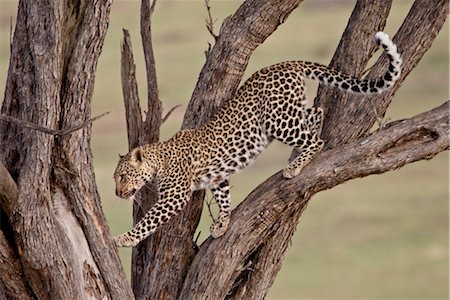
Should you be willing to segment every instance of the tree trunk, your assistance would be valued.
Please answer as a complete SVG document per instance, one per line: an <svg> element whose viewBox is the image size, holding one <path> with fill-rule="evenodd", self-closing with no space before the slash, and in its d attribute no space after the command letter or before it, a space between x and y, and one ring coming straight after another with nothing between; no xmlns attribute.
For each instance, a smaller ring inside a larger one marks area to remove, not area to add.
<svg viewBox="0 0 450 300"><path fill-rule="evenodd" d="M103 298L130 299L132 295L110 236L100 204L93 171L90 144L91 126L85 126L80 130L63 135L54 135L22 127L16 123L0 122L1 159L17 184L18 194L11 210L6 209L2 201L2 208L7 214L15 237L9 240L9 255L17 257L16 265L20 260L24 295L11 295L20 299L30 296L42 299L99 299ZM70 128L89 120L96 66L108 25L110 1L81 2L77 1L20 1L4 101L2 107L3 114L53 130ZM5 241L2 237L2 249Z"/></svg>

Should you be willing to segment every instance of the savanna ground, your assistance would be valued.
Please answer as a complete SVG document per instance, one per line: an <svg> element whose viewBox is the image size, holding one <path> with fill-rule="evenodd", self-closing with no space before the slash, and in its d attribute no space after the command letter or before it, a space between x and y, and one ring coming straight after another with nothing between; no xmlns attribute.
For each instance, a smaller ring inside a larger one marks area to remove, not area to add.
<svg viewBox="0 0 450 300"><path fill-rule="evenodd" d="M395 172L353 181L317 195L304 213L283 266L268 297L270 299L376 299L380 298L403 299L448 299L448 153L444 153L431 160L415 163ZM112 177L119 153L125 153L127 149L124 112L120 80L120 44L123 28L129 29L132 37L137 68L141 100L145 100L146 92L144 66L139 35L139 1L115 1L112 6L110 26L98 67L93 104L93 115L107 111L112 113L94 123L92 141L97 182L112 234L121 233L131 228L131 204L117 199L114 195L114 184ZM165 111L178 104L183 105L163 124L162 139L167 139L180 128L183 115L200 70L205 60L204 53L208 42L214 42L205 27L206 12L203 1L159 1L153 19L153 37L160 95ZM330 1L305 1L267 41L255 51L248 67L246 77L260 68L283 60L310 60L328 64L352 10L354 1ZM432 47L398 92L386 115L393 120L406 118L434 107L448 99L448 53L449 31L446 25ZM232 197L234 206L262 181L284 166L289 155L289 147L274 142L258 161L248 169L232 178ZM17 2L2 0L0 12L1 53L0 68L0 82L3 89L7 72L9 49L10 16L15 18ZM385 31L392 36L400 25L413 1L395 1ZM235 11L241 1L211 1L213 17L218 19L214 28L217 34L222 19ZM200 242L207 238L211 221L206 208L200 225ZM124 269L129 273L130 265L130 249L120 249ZM312 100L315 94L316 84L308 82L308 97Z"/></svg>

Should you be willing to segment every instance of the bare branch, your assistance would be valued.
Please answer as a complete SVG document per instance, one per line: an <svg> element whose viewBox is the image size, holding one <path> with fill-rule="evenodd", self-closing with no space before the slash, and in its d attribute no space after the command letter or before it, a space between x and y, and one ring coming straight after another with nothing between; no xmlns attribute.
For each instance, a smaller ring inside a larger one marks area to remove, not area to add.
<svg viewBox="0 0 450 300"><path fill-rule="evenodd" d="M162 119L161 122L164 123L165 123L170 116L177 108L181 107L181 105L176 105L170 109Z"/></svg>
<svg viewBox="0 0 450 300"><path fill-rule="evenodd" d="M132 49L132 45L129 32L125 29L123 29L123 40L121 46L121 74L122 90L124 101L127 126L128 142L128 146L129 150L137 147L142 144L142 137L144 128L141 110L136 77L136 69Z"/></svg>
<svg viewBox="0 0 450 300"><path fill-rule="evenodd" d="M217 22L217 18L214 20L212 19L210 3L210 0L204 0L207 11L207 17L205 20L206 23L206 27L209 32L214 39L215 40L217 40L219 36L214 33L214 23Z"/></svg>
<svg viewBox="0 0 450 300"><path fill-rule="evenodd" d="M12 52L12 48L13 32L13 19L11 15L10 20L10 26L9 30L10 28L9 37L9 42L10 56Z"/></svg>
<svg viewBox="0 0 450 300"><path fill-rule="evenodd" d="M214 197L209 198L211 199L206 199L206 196L205 198L205 203L207 207L209 215L212 221L212 223L215 223L216 220L215 219L212 212L211 207L213 203L214 201L215 203L215 201Z"/></svg>
<svg viewBox="0 0 450 300"><path fill-rule="evenodd" d="M144 125L139 137L142 144L153 143L159 141L160 129L162 122L162 105L159 96L155 63L152 43L151 26L151 20L157 1L153 0L150 5L149 0L141 0L140 29L146 66L147 84L147 113ZM136 298L146 298L153 288L150 284L155 284L155 280L153 280L147 276L142 276L142 273L148 273L148 269L152 268L155 257L148 258L147 253L153 252L159 243L157 235L154 235L133 249L132 256L132 265L131 284ZM141 219L146 212L158 199L158 195L156 191L156 187L140 192L142 209L137 205L133 205L133 220L136 222ZM127 116L127 119L131 117L133 116Z"/></svg>
<svg viewBox="0 0 450 300"><path fill-rule="evenodd" d="M159 96L154 56L152 43L151 28L151 20L157 0L153 0L150 5L149 0L141 0L141 34L146 65L147 83L147 92L148 112L145 124L145 129L143 133L145 136L145 143L153 143L159 140L162 112L162 105Z"/></svg>
<svg viewBox="0 0 450 300"><path fill-rule="evenodd" d="M66 135L73 132L83 128L90 125L95 121L110 113L111 112L105 112L92 118L87 121L82 123L78 125L76 125L70 128L59 130L57 131L56 135L61 136Z"/></svg>
<svg viewBox="0 0 450 300"><path fill-rule="evenodd" d="M52 129L42 126L36 124L25 120L21 120L10 116L4 115L0 115L0 120L16 124L21 127L33 129L42 132L46 133L50 135L59 136L63 136L83 128L91 124L98 119L110 113L111 112L106 112L92 118L87 121L69 128L65 129L58 130Z"/></svg>

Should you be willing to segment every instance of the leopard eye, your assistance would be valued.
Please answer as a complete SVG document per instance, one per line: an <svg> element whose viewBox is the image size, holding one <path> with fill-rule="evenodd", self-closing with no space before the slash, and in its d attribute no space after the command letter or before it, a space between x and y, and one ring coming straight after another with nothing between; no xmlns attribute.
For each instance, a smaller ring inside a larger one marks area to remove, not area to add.
<svg viewBox="0 0 450 300"><path fill-rule="evenodd" d="M125 182L127 178L128 177L124 174L120 175L119 174L119 178L120 182Z"/></svg>

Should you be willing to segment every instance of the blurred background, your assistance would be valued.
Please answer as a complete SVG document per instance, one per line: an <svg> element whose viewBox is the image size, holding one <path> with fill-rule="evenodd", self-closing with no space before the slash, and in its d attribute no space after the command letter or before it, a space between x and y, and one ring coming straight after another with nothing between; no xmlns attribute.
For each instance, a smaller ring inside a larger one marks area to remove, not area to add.
<svg viewBox="0 0 450 300"><path fill-rule="evenodd" d="M429 161L417 162L394 172L351 181L315 196L304 213L281 270L267 298L274 299L448 299L448 153L443 153ZM93 104L93 115L108 111L112 113L94 123L92 139L96 175L103 206L111 231L115 235L129 230L132 225L131 204L115 197L112 175L118 159L118 153L127 153L126 131L120 77L120 47L123 27L130 31L134 48L140 98L145 104L146 92L145 67L140 39L139 22L140 1L116 1L112 5L110 25L98 66ZM180 128L184 112L205 59L204 51L213 40L205 28L206 9L203 1L180 1L158 1L153 19L153 40L160 95L165 112L175 105L182 104L163 125L161 137L166 141ZM266 42L256 50L250 61L245 78L262 67L286 60L308 60L329 64L356 1L329 0L325 1L304 1ZM410 117L439 105L448 99L448 54L449 30L446 24L431 48L400 89L386 115L393 120ZM290 152L289 148L275 141L257 162L247 170L231 178L233 208L261 182L284 167ZM3 90L6 80L9 54L10 22L15 22L17 1L1 0L0 15L1 50L0 69L0 83ZM413 1L395 0L385 31L393 37L411 7ZM217 34L223 19L238 8L242 1L210 1ZM208 237L211 220L206 211L199 227L201 241ZM126 272L130 274L130 249L121 249L120 254ZM309 100L314 98L317 86L314 82L307 82Z"/></svg>

